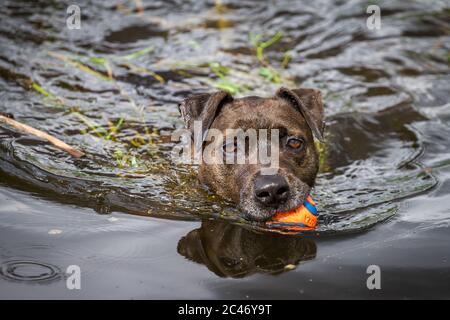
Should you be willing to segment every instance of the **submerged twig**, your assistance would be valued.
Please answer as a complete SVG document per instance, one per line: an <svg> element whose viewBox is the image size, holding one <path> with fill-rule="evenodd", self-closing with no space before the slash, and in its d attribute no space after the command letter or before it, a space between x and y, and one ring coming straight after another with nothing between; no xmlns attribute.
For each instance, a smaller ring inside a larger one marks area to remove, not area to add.
<svg viewBox="0 0 450 320"><path fill-rule="evenodd" d="M79 158L84 156L84 153L72 147L60 140L44 132L34 128L10 118L0 114L0 122L6 123L12 127L43 139L54 145L56 147L62 150L67 152L74 157Z"/></svg>

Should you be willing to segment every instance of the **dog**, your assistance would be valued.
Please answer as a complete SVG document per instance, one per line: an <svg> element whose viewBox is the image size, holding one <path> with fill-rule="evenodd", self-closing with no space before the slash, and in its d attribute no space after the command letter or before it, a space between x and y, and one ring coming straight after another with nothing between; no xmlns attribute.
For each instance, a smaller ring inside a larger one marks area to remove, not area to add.
<svg viewBox="0 0 450 320"><path fill-rule="evenodd" d="M179 106L186 128L193 131L195 121L201 121L202 138L211 129L219 130L225 137L228 129L264 129L271 130L278 129L279 147L278 171L274 174L262 174L262 169L268 165L259 163L232 164L200 162L198 176L201 183L223 198L237 204L245 219L256 222L267 221L275 214L292 210L300 206L309 194L314 185L319 166L319 158L314 139L323 140L325 126L323 105L321 91L314 89L302 88L292 90L281 87L273 97L250 96L242 98L234 98L225 91L195 94L185 99ZM202 141L202 149L215 141ZM228 149L224 145L224 152L228 152Z"/></svg>

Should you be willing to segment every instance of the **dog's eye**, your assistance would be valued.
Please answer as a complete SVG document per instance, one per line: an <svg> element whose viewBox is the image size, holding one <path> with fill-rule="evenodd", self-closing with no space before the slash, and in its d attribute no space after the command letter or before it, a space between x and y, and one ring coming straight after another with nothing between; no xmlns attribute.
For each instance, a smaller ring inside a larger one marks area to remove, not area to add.
<svg viewBox="0 0 450 320"><path fill-rule="evenodd" d="M297 150L302 148L304 144L304 140L300 138L289 138L287 141L287 146L293 149L295 149Z"/></svg>

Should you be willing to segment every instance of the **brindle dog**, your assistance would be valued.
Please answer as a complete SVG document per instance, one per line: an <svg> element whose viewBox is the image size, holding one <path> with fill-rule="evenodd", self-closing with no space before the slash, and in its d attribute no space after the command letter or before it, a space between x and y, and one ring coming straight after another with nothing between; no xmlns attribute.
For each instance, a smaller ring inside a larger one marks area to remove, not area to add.
<svg viewBox="0 0 450 320"><path fill-rule="evenodd" d="M212 128L220 130L225 137L227 129L268 129L270 134L270 130L279 129L279 168L277 174L267 175L261 174L262 164L210 164L202 162L199 168L199 180L214 192L226 199L238 204L246 219L254 221L265 221L277 213L291 210L301 205L310 192L313 185L318 171L319 159L314 140L314 136L323 141L324 123L324 116L323 105L320 90L302 88L291 90L284 88L280 88L274 97L265 98L253 96L235 99L227 93L223 91L193 95L185 99L180 105L180 111L188 129L194 130L194 121L202 121L202 127L203 133ZM205 141L202 147L206 148L212 142Z"/></svg>

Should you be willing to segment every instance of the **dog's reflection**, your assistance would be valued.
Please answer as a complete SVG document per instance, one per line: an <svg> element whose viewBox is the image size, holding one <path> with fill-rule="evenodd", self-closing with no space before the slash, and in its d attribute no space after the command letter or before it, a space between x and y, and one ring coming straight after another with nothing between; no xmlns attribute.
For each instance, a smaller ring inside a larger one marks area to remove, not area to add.
<svg viewBox="0 0 450 320"><path fill-rule="evenodd" d="M301 261L314 259L316 255L316 246L313 240L290 236L275 234L261 233L222 221L203 221L201 227L190 232L178 242L178 253L191 260L206 265L209 270L221 277L241 278L256 273L263 273L278 274L292 269L292 265L296 265Z"/></svg>

